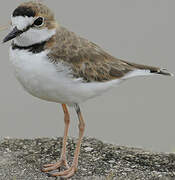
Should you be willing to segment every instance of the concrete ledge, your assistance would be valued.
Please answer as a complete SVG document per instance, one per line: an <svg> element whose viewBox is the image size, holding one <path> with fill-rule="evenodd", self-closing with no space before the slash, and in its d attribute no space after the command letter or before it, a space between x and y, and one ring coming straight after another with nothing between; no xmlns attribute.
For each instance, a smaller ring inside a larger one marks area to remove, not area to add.
<svg viewBox="0 0 175 180"><path fill-rule="evenodd" d="M84 138L84 140L81 149L81 154L79 160L79 169L74 177L70 179L77 180L83 180L90 179L88 180L104 179L111 180L113 179L120 180L175 180L175 154L171 153L168 154L164 153L157 153L151 152L136 148L131 148L103 143L103 142L96 139L90 138ZM59 159L62 142L62 138L55 138L51 139L47 138L29 139L11 139L7 138L0 141L0 180L55 180L55 178L49 177L44 173L41 173L40 168L42 164L54 162ZM71 164L73 155L75 148L76 139L69 139L67 148L68 154L68 160Z"/></svg>

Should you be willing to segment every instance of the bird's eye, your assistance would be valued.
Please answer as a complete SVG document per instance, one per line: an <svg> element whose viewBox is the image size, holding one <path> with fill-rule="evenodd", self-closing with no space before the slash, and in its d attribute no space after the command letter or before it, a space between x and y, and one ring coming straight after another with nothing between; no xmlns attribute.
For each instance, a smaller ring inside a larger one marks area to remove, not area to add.
<svg viewBox="0 0 175 180"><path fill-rule="evenodd" d="M34 22L34 24L37 28L38 27L42 26L44 22L44 18L43 17L38 17Z"/></svg>

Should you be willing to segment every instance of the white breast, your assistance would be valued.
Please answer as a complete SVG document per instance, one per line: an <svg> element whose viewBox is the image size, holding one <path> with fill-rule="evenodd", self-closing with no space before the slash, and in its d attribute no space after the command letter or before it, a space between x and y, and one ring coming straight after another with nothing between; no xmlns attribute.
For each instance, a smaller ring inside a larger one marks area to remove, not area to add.
<svg viewBox="0 0 175 180"><path fill-rule="evenodd" d="M68 105L72 105L75 103L80 103L88 99L96 96L101 94L120 82L120 80L113 80L109 82L101 83L95 83L97 82L89 83L85 83L80 79L74 79L70 74L70 70L61 63L56 66L47 59L47 55L48 51L45 51L37 54L33 54L25 50L13 50L10 47L10 59L15 69L15 73L17 78L22 85L26 91L35 96L45 100L50 101L68 104Z"/></svg>

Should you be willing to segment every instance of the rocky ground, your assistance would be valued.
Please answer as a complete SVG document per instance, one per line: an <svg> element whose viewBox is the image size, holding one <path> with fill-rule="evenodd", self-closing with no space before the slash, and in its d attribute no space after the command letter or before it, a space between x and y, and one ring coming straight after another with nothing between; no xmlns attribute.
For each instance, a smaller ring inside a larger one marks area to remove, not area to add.
<svg viewBox="0 0 175 180"><path fill-rule="evenodd" d="M70 179L75 180L99 180L110 180L114 179L119 180L175 180L175 154L155 153L136 148L131 148L103 143L103 142L96 139L90 138L84 138L84 140L81 149L81 154L79 160L79 168L75 176ZM0 141L0 180L49 180L62 179L58 178L49 177L44 173L40 171L42 164L53 162L59 159L60 151L62 143L62 138L55 138L51 139L47 138L29 139L11 139L7 138ZM75 149L76 139L69 139L67 147L68 153L68 159L71 164L73 157L73 153Z"/></svg>

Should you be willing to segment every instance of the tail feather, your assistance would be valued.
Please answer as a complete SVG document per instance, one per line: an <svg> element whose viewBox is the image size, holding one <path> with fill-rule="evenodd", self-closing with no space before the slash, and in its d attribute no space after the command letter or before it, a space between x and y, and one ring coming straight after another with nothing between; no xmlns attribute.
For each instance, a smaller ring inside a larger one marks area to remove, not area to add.
<svg viewBox="0 0 175 180"><path fill-rule="evenodd" d="M132 63L128 63L127 61L128 64L137 69L142 70L148 70L151 72L149 73L158 74L169 76L173 76L175 75L169 72L168 71L168 70L164 68L160 68L151 66L143 65Z"/></svg>
<svg viewBox="0 0 175 180"><path fill-rule="evenodd" d="M156 72L150 70L151 73L159 74L169 76L173 76L175 75L167 71L167 69L163 68L162 69L158 68Z"/></svg>
<svg viewBox="0 0 175 180"><path fill-rule="evenodd" d="M164 68L160 68L151 66L136 64L137 63L132 63L124 61L122 61L129 65L132 70L125 74L122 78L122 79L126 79L138 76L147 76L157 74L169 76L174 76L173 74L169 72Z"/></svg>

